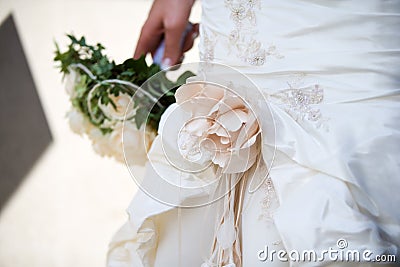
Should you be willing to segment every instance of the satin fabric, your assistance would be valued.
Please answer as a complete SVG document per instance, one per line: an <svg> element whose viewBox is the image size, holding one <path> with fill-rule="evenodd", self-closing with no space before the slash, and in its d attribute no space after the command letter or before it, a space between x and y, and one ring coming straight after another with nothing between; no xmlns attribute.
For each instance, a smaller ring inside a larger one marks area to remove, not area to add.
<svg viewBox="0 0 400 267"><path fill-rule="evenodd" d="M270 175L273 181L279 205L270 221L259 220L257 216L263 213L260 202L265 193L261 189L246 198L247 208L243 211L242 240L243 266L351 266L351 263L321 262L259 262L256 254L265 245L284 249L288 251L313 249L319 251L334 247L338 239L346 239L350 249L369 249L376 255L386 253L399 255L400 241L400 196L396 191L400 186L400 104L400 80L399 76L400 64L400 1L365 0L328 1L324 0L260 1L253 9L252 26L239 29L262 45L261 49L268 51L264 64L254 66L246 60L230 34L238 27L228 1L202 0L203 10L200 50L202 59L231 66L248 76L262 91L269 100L269 104L274 120L261 120L265 130L273 123L277 133L273 139L264 139L263 156L268 164L275 158ZM206 259L207 249L213 230L212 224L198 223L200 218L213 218L213 211L199 209L181 212L181 228L177 224L176 210L153 200L140 191L129 208L130 220L120 231L111 243L108 266L199 266ZM323 89L323 100L310 106L319 111L324 125L319 128L310 120L296 120L281 93L285 90L307 88L316 84ZM179 250L176 237L177 229L184 229L179 236L185 250ZM235 5L246 5L249 1L233 1ZM352 264L368 266L374 264L365 262ZM149 166L148 176L156 175ZM249 102L258 102L249 96ZM193 242L189 240L204 240L204 242ZM156 141L152 151L157 151ZM275 147L278 154L272 155Z"/></svg>

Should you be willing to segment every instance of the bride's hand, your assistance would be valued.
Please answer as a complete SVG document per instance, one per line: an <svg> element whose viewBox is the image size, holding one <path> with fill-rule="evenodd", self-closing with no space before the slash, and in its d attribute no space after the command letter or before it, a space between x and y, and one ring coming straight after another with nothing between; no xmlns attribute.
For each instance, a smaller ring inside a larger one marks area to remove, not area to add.
<svg viewBox="0 0 400 267"><path fill-rule="evenodd" d="M180 63L184 53L193 46L194 39L198 36L199 28L198 24L193 25L192 30L187 34L182 48L181 45L181 37L187 25L189 16L194 2L194 0L155 0L150 11L147 19L142 28L139 40L134 54L134 58L137 58L148 53L154 54L163 38L165 38L165 50L162 65L164 67L168 67L175 64Z"/></svg>

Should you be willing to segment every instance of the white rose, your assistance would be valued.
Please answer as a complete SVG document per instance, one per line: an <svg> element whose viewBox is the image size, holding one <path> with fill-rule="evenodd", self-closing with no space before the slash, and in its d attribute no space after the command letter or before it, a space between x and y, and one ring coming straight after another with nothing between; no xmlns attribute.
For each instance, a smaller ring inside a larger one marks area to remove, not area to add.
<svg viewBox="0 0 400 267"><path fill-rule="evenodd" d="M72 131L80 135L84 133L88 133L90 130L92 126L89 120L79 111L75 108L71 108L71 110L67 113L67 117L69 121L69 124Z"/></svg>
<svg viewBox="0 0 400 267"><path fill-rule="evenodd" d="M65 81L65 89L70 98L74 98L76 97L76 93L75 88L77 83L78 84L79 83L81 78L79 73L75 70L71 68L69 68L69 73L64 76Z"/></svg>
<svg viewBox="0 0 400 267"><path fill-rule="evenodd" d="M102 156L114 156L114 149L110 141L110 134L103 134L100 129L96 128L93 127L88 133L89 138L91 139L93 148L96 152L97 153Z"/></svg>
<svg viewBox="0 0 400 267"><path fill-rule="evenodd" d="M113 101L116 106L116 108L113 107L111 103L110 103L106 105L99 103L99 108L103 111L106 116L112 119L117 119L121 120L124 119L126 113L128 118L134 115L133 104L129 105L131 100L131 96L125 93L121 93L117 96L112 95L109 95L109 98Z"/></svg>
<svg viewBox="0 0 400 267"><path fill-rule="evenodd" d="M154 132L144 127L137 129L136 125L132 122L128 121L124 124L121 122L117 123L113 129L113 131L110 135L110 144L112 145L114 152L114 156L118 161L123 162L125 161L124 154L124 151L128 164L144 165L147 160L147 153L155 137Z"/></svg>

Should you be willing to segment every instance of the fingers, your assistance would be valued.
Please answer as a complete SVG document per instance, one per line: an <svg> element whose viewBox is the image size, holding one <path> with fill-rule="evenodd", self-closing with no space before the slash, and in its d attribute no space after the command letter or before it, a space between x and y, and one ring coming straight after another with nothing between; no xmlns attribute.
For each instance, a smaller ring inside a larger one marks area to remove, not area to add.
<svg viewBox="0 0 400 267"><path fill-rule="evenodd" d="M161 41L163 32L162 31L162 25L161 23L154 20L148 20L143 26L141 32L136 48L134 54L134 58L136 59L148 53L152 53L156 50L158 46Z"/></svg>
<svg viewBox="0 0 400 267"><path fill-rule="evenodd" d="M168 67L178 63L182 55L181 39L186 26L186 21L178 23L172 23L170 24L166 23L165 28L165 51L162 64L164 69Z"/></svg>
<svg viewBox="0 0 400 267"><path fill-rule="evenodd" d="M193 40L198 34L198 25L195 26L185 39L182 46L182 36L187 25L191 9L195 0L154 0L153 4L149 13L148 19L142 29L134 54L134 58L137 58L150 52L154 55L164 36L165 42L164 55L162 63L163 67L168 67L178 63L183 54L183 50L186 51L193 46ZM170 12L172 10L175 12Z"/></svg>
<svg viewBox="0 0 400 267"><path fill-rule="evenodd" d="M187 34L183 43L182 51L185 52L191 49L193 46L195 39L198 37L199 33L199 24L197 23L195 24L193 24L192 27L191 31Z"/></svg>
<svg viewBox="0 0 400 267"><path fill-rule="evenodd" d="M183 42L183 46L181 48L181 42L177 41L181 39L185 27L172 27L168 29L163 30L161 22L159 24L149 21L147 21L144 25L141 32L140 37L135 50L134 57L136 59L143 55L145 55L148 53L154 54L154 53L165 35L166 45L162 67L167 68L175 64L180 64L183 60L184 56L183 53L191 49L193 46L195 40L199 34L199 23L193 24L191 31L187 33ZM167 38L170 42L167 46Z"/></svg>

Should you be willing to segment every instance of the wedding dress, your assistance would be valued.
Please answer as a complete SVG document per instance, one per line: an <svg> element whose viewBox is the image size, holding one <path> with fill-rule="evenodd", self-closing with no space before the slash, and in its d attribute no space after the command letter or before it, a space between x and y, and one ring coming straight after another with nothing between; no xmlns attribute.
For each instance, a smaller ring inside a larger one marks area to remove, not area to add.
<svg viewBox="0 0 400 267"><path fill-rule="evenodd" d="M373 262L337 262L327 259L321 262L266 260L259 260L263 249L293 251L314 250L318 252L341 245L359 251L370 250L373 255L391 254L399 256L400 240L400 195L397 191L400 187L400 80L399 76L400 64L400 2L376 0L299 0L281 1L259 0L202 0L200 56L203 61L226 64L241 72L254 82L268 100L276 131L274 143L262 142L262 152L265 159L271 157L272 147L277 148L268 177L260 188L251 194L246 191L241 218L241 263L243 267L264 266L370 266ZM129 220L117 233L111 242L108 258L108 267L149 266L201 266L208 263L215 230L215 218L218 214L218 203L190 209L176 208L156 200L144 192L139 190L128 209ZM180 175L163 156L162 139L158 136L152 146L149 157L174 179ZM154 165L148 165L144 181L151 180L159 174ZM260 114L262 125L271 125L270 117ZM187 179L202 179L193 174L187 174ZM168 123L159 128L168 127Z"/></svg>

